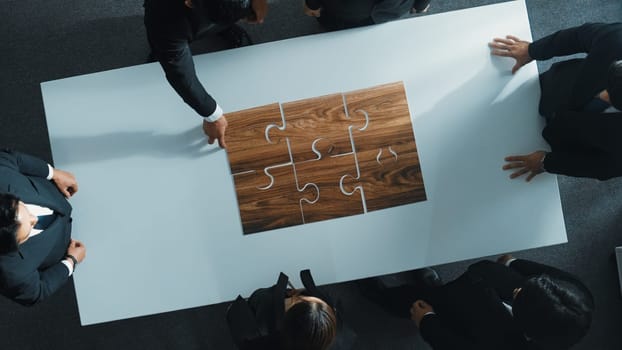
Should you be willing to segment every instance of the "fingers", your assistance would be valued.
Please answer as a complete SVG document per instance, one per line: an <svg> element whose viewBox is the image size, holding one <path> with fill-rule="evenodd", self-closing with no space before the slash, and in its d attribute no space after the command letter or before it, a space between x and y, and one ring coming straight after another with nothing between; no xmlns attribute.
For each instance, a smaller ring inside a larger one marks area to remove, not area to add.
<svg viewBox="0 0 622 350"><path fill-rule="evenodd" d="M518 62L513 66L512 70L512 74L515 74L523 65L524 64Z"/></svg>
<svg viewBox="0 0 622 350"><path fill-rule="evenodd" d="M218 143L220 148L226 149L225 137L223 134L222 136L218 138Z"/></svg>
<svg viewBox="0 0 622 350"><path fill-rule="evenodd" d="M533 172L533 170L526 179L527 182L529 182L537 175L539 174L537 172Z"/></svg>
<svg viewBox="0 0 622 350"><path fill-rule="evenodd" d="M523 168L515 172L510 175L510 178L513 179L515 178L523 175L530 171L528 168Z"/></svg>
<svg viewBox="0 0 622 350"><path fill-rule="evenodd" d="M215 142L215 138L210 135L208 135L208 144L210 144L210 145L214 143Z"/></svg>
<svg viewBox="0 0 622 350"><path fill-rule="evenodd" d="M515 42L519 42L522 41L522 40L515 36L511 35L507 35L506 38L511 40Z"/></svg>
<svg viewBox="0 0 622 350"><path fill-rule="evenodd" d="M522 155L512 155L504 158L505 161L510 162L522 162L526 160L526 156Z"/></svg>

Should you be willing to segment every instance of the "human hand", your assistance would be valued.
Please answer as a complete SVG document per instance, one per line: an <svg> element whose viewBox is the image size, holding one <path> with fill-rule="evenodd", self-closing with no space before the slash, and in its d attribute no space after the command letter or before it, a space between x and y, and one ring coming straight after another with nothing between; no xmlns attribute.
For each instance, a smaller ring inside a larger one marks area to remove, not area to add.
<svg viewBox="0 0 622 350"><path fill-rule="evenodd" d="M515 74L520 68L533 60L529 55L528 49L530 42L524 41L514 36L508 35L504 38L494 38L492 42L488 44L492 49L491 54L498 56L515 58L516 62L512 69L512 74Z"/></svg>
<svg viewBox="0 0 622 350"><path fill-rule="evenodd" d="M412 305L410 309L411 319L415 321L416 325L419 329L421 320L422 320L426 313L430 312L434 312L434 309L426 302L422 300L416 300Z"/></svg>
<svg viewBox="0 0 622 350"><path fill-rule="evenodd" d="M321 13L321 7L315 10L310 9L307 5L306 2L303 1L304 12L307 16L316 17L320 17Z"/></svg>
<svg viewBox="0 0 622 350"><path fill-rule="evenodd" d="M254 16L252 16L252 18L247 19L248 24L249 23L258 24L262 24L267 14L268 10L268 5L267 0L252 0L251 6L254 12Z"/></svg>
<svg viewBox="0 0 622 350"><path fill-rule="evenodd" d="M497 259L497 263L501 264L506 265L508 261L514 259L514 257L510 254L504 254Z"/></svg>
<svg viewBox="0 0 622 350"><path fill-rule="evenodd" d="M84 260L86 253L86 249L85 247L80 241L72 239L67 249L67 254L71 255L76 258L77 262L80 263Z"/></svg>
<svg viewBox="0 0 622 350"><path fill-rule="evenodd" d="M74 175L68 172L58 169L53 169L53 175L52 180L61 193L67 198L71 197L74 194L78 191L78 184L76 179Z"/></svg>
<svg viewBox="0 0 622 350"><path fill-rule="evenodd" d="M537 175L544 172L543 161L546 155L546 151L537 151L527 155L509 156L504 159L508 163L503 166L503 170L506 170L519 168L518 170L513 172L510 176L511 180L527 173L531 173L527 176L526 181L530 181Z"/></svg>
<svg viewBox="0 0 622 350"><path fill-rule="evenodd" d="M215 140L218 140L218 143L221 148L226 148L225 137L225 131L228 125L227 121L224 115L214 122L208 122L204 120L203 123L203 129L204 133L208 136L208 144L213 144Z"/></svg>

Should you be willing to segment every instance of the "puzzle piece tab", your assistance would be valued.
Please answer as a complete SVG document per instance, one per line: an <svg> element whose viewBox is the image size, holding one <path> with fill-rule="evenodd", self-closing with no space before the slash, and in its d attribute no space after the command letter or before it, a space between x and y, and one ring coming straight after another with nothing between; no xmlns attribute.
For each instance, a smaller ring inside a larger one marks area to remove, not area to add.
<svg viewBox="0 0 622 350"><path fill-rule="evenodd" d="M312 203L303 203L302 207L304 222L309 223L364 213L364 207L361 191L353 191L352 195L348 195L341 190L340 181L343 176L350 173L356 174L357 170L357 166L354 154L352 152L333 156L320 153L319 158L302 162L295 163L296 173L299 184L315 184L319 189L319 195L316 202ZM325 149L322 145L324 140L318 140L314 145L314 150Z"/></svg>
<svg viewBox="0 0 622 350"><path fill-rule="evenodd" d="M262 172L266 167L289 162L290 158L288 147L280 129L285 127L279 103L268 105L226 114L229 125L227 129L227 152L232 174L248 171ZM270 129L270 139L266 138L266 130L271 126L277 126Z"/></svg>
<svg viewBox="0 0 622 350"><path fill-rule="evenodd" d="M269 167L263 172L252 172L238 173L233 176L242 220L243 232L247 234L273 229L303 224L301 203L313 202L317 197L317 192L313 186L304 187L299 189L295 180L293 164ZM272 177L267 176L266 173Z"/></svg>

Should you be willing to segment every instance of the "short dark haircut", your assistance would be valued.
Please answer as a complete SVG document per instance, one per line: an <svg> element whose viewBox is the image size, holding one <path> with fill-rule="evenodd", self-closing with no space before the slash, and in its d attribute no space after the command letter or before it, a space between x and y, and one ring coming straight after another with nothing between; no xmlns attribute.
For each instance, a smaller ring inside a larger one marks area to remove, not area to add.
<svg viewBox="0 0 622 350"><path fill-rule="evenodd" d="M528 278L513 302L513 315L527 336L540 346L547 349L566 349L579 342L585 335L590 328L594 306L593 298L589 290L576 280L558 278L545 275Z"/></svg>
<svg viewBox="0 0 622 350"><path fill-rule="evenodd" d="M328 304L303 300L297 303L287 310L284 317L283 322L282 334L283 348L287 350L325 350L329 348L333 341L336 335L336 317L334 311Z"/></svg>
<svg viewBox="0 0 622 350"><path fill-rule="evenodd" d="M18 248L16 233L19 227L19 223L16 218L19 202L19 198L9 193L0 193L0 254L16 251Z"/></svg>
<svg viewBox="0 0 622 350"><path fill-rule="evenodd" d="M622 60L618 60L613 62L609 67L607 85L606 89L609 95L610 101L613 106L618 110L622 110Z"/></svg>

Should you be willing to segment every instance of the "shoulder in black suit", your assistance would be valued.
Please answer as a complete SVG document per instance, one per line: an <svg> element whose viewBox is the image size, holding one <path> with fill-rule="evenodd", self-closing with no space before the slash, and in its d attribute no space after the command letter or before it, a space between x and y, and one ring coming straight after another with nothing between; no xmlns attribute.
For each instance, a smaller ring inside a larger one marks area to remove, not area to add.
<svg viewBox="0 0 622 350"><path fill-rule="evenodd" d="M57 213L56 219L47 229L20 245L18 251L0 255L0 293L22 304L27 305L33 304L42 300L60 288L68 279L68 268L60 262L65 254L70 241L71 229L71 206L52 182L46 179L48 172L48 167L47 163L37 158L21 153L10 151L0 151L0 192L15 194L25 203L48 207Z"/></svg>
<svg viewBox="0 0 622 350"><path fill-rule="evenodd" d="M435 350L464 349L531 349L535 346L529 343L521 330L515 322L509 310L503 303L511 304L513 290L521 286L524 281L532 276L543 274L576 281L582 286L580 282L570 274L548 266L521 259L512 262L510 267L490 261L484 261L471 265L467 271L457 279L439 288L430 302L435 310L436 314L430 314L421 319L420 328L422 336Z"/></svg>

